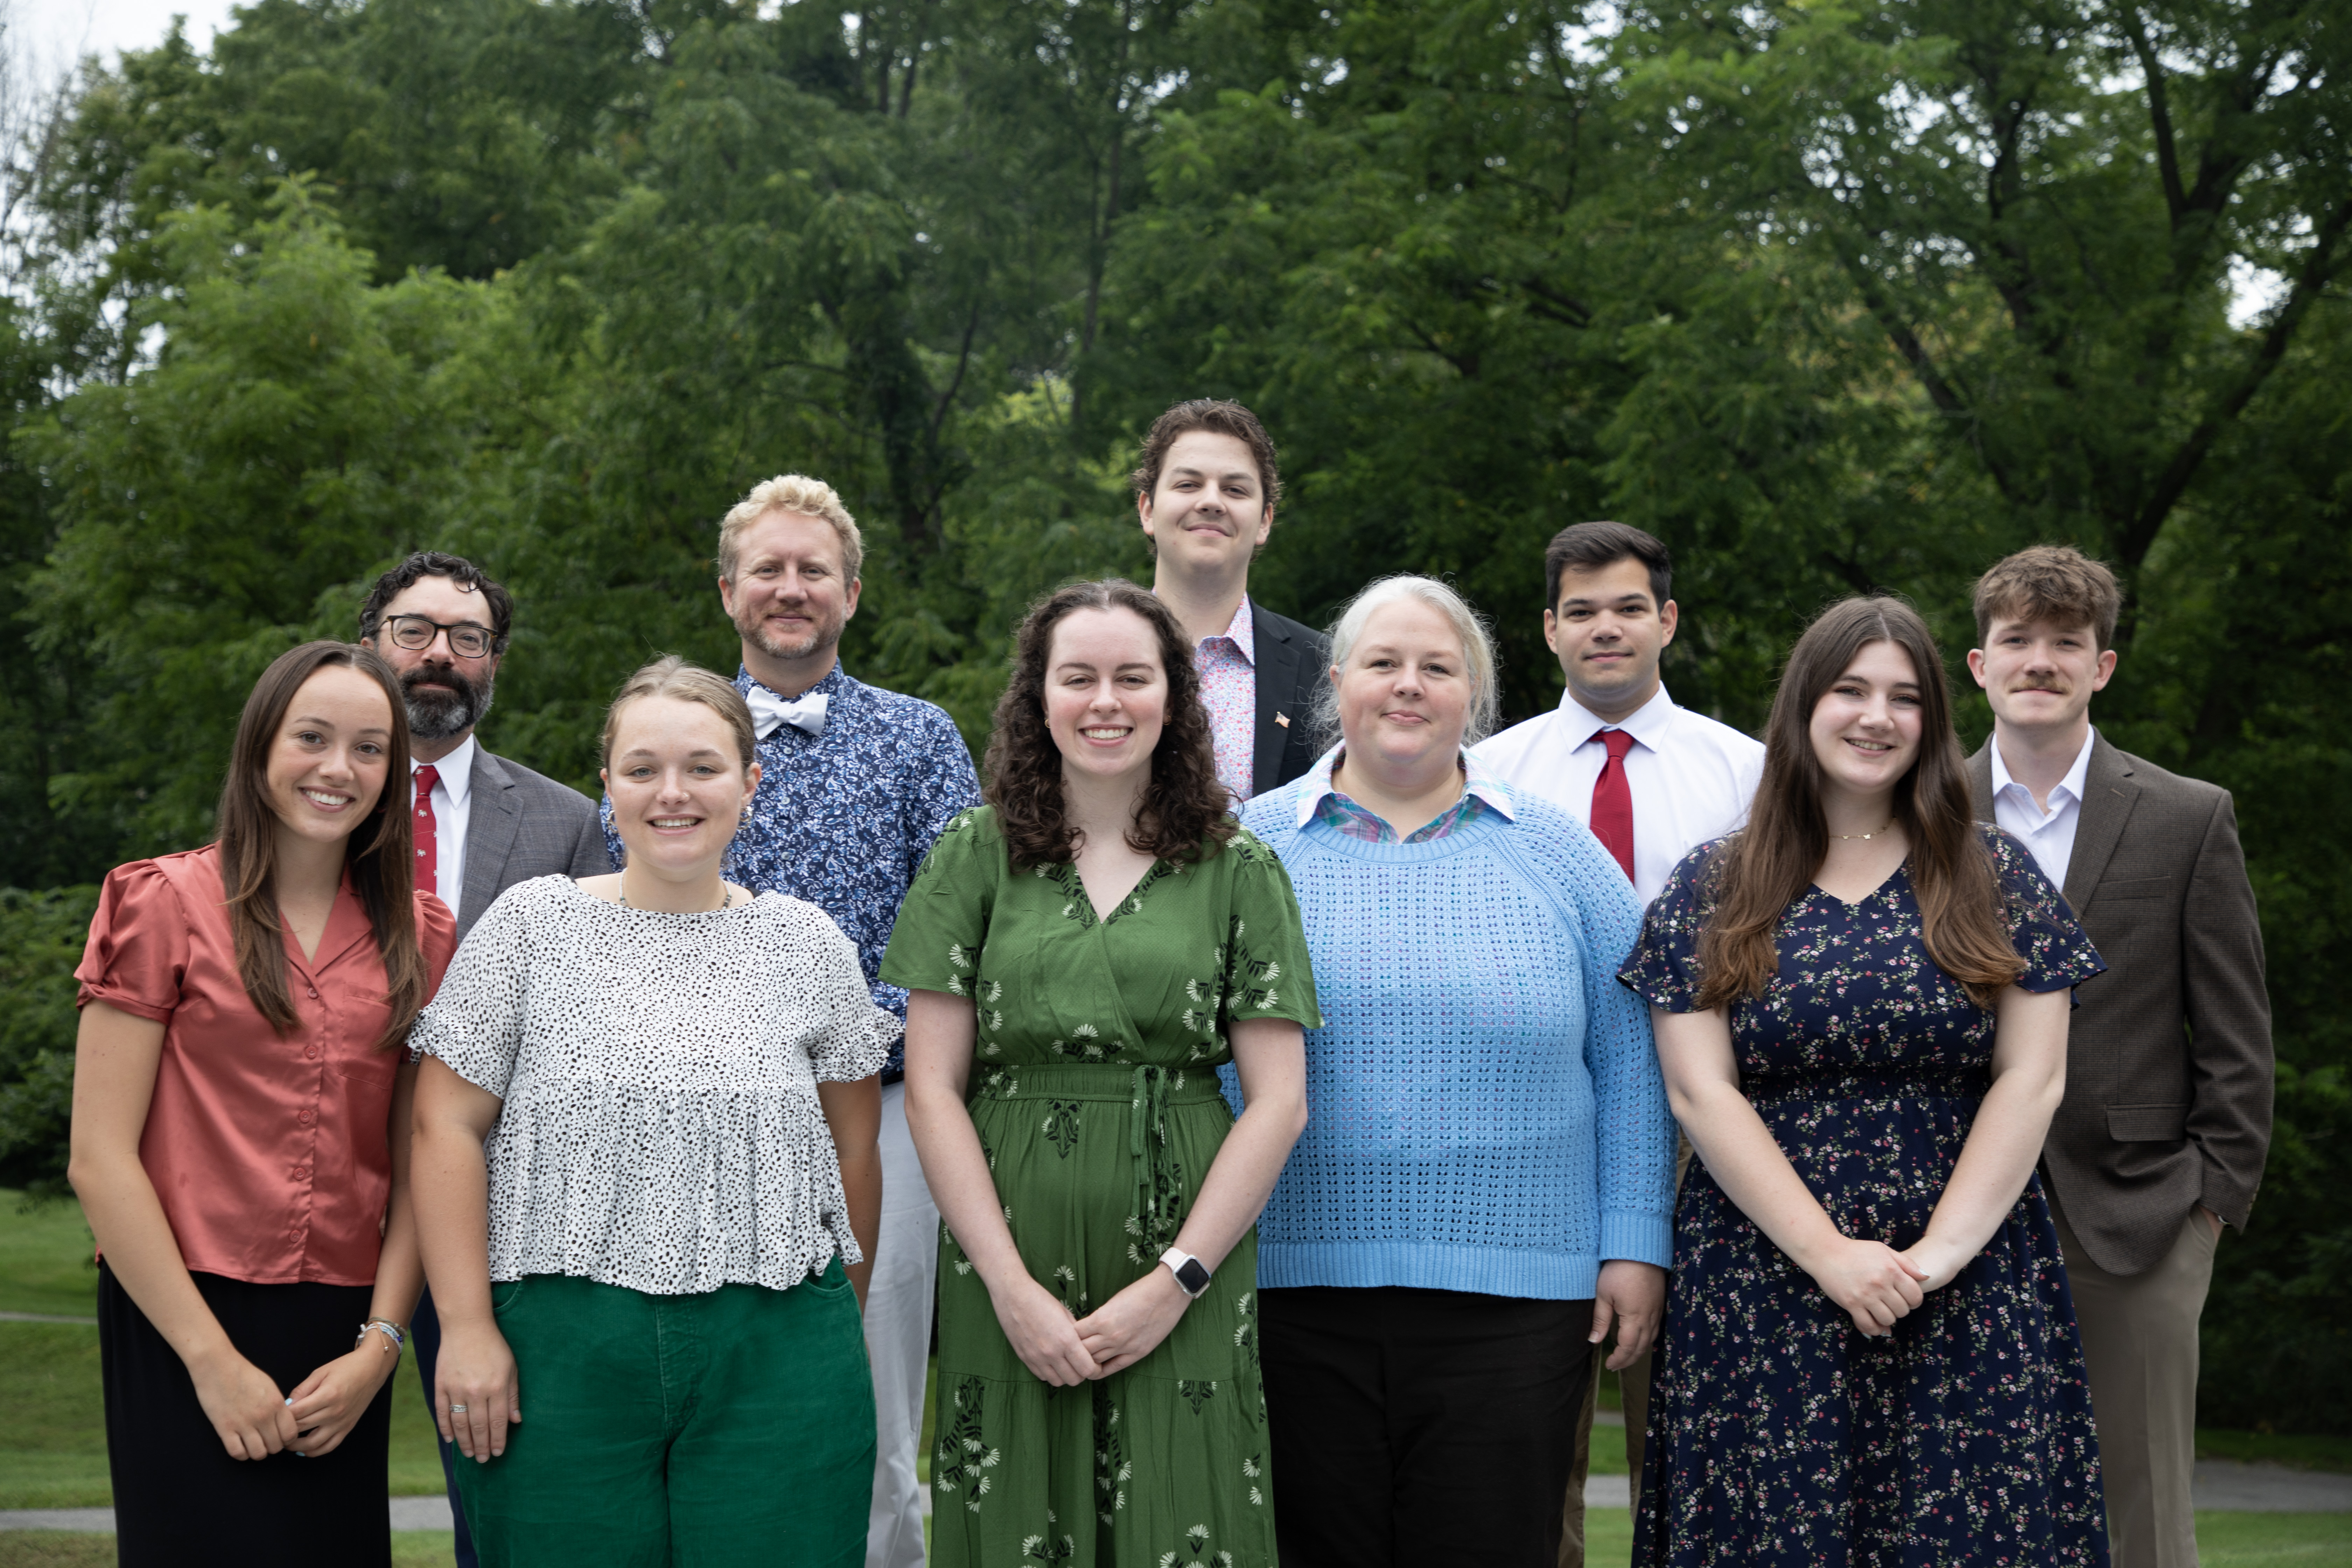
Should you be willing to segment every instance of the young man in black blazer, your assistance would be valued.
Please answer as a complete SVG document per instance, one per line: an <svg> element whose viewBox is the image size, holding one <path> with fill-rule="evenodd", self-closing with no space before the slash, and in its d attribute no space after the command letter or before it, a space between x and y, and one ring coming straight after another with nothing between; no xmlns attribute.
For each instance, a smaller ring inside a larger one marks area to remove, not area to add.
<svg viewBox="0 0 2352 1568"><path fill-rule="evenodd" d="M1250 565L1269 537L1281 491L1275 448L1256 416L1237 403L1201 398L1175 405L1154 422L1132 476L1140 525L1154 545L1154 593L1171 609L1192 639L1213 734L1217 773L1238 803L1303 775L1317 757L1312 719L1317 689L1328 678L1328 641L1314 629L1254 604L1247 594Z"/></svg>

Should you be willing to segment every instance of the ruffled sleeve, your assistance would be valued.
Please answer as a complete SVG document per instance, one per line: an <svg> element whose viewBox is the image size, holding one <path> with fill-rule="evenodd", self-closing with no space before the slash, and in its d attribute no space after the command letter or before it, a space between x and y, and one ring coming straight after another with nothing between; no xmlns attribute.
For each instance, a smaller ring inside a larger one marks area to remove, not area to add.
<svg viewBox="0 0 2352 1568"><path fill-rule="evenodd" d="M967 997L986 938L995 889L1006 866L1004 847L989 808L980 807L959 814L931 847L902 904L879 970L882 982L909 990L924 990Z"/></svg>
<svg viewBox="0 0 2352 1568"><path fill-rule="evenodd" d="M422 1011L411 1036L411 1059L437 1057L460 1077L504 1100L523 1038L531 918L553 877L519 883L500 894L472 928L447 963L431 1003ZM420 903L420 925L430 919Z"/></svg>
<svg viewBox="0 0 2352 1568"><path fill-rule="evenodd" d="M167 1023L179 1005L192 946L189 921L177 892L157 862L143 859L116 868L104 880L81 963L74 972L79 984L77 1007L97 1002L152 1021Z"/></svg>
<svg viewBox="0 0 2352 1568"><path fill-rule="evenodd" d="M819 976L808 1003L823 1022L810 1037L809 1058L817 1082L854 1082L879 1073L904 1026L896 1015L875 1005L853 943L838 926L814 905L802 905L810 919L809 927L793 933L798 941L814 942L819 949Z"/></svg>
<svg viewBox="0 0 2352 1568"><path fill-rule="evenodd" d="M1654 1005L1676 1014L1695 1011L1701 978L1697 958L1698 939L1707 913L1706 889L1710 857L1724 841L1716 839L1695 849L1677 865L1664 889L1646 912L1638 942L1617 973L1619 981Z"/></svg>
<svg viewBox="0 0 2352 1568"><path fill-rule="evenodd" d="M1313 1029L1322 1026L1303 921L1291 881L1276 851L1244 828L1222 852L1236 857L1224 973L1225 1011L1228 1020L1280 1017Z"/></svg>
<svg viewBox="0 0 2352 1568"><path fill-rule="evenodd" d="M1979 825L1994 857L2003 895L2005 917L2012 946L2026 966L2014 982L2022 990L2041 994L2077 984L2105 972L2107 967L2055 888L2050 883L2023 845L2011 835L1997 827Z"/></svg>

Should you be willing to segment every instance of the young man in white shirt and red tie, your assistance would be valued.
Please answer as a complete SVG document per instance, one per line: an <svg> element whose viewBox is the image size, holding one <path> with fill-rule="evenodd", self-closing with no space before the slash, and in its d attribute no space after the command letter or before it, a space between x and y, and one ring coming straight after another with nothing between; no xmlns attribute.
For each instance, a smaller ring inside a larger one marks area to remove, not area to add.
<svg viewBox="0 0 2352 1568"><path fill-rule="evenodd" d="M1741 826L1762 772L1765 748L1742 731L1674 704L1660 678L1660 659L1675 635L1679 609L1671 596L1671 558L1664 543L1640 529L1609 521L1574 524L1557 534L1546 550L1545 641L1561 663L1567 687L1558 709L1506 730L1476 749L1480 762L1510 786L1544 796L1583 820L1624 872L1645 906L1657 897L1675 865L1693 849ZM1584 1560L1583 1489L1595 1400L1589 1389L1580 1413L1574 1477L1566 1500L1559 1568L1581 1568ZM1627 1457L1637 1503L1651 1362L1646 1354L1620 1366ZM1658 1270L1653 1321L1663 1313L1666 1275ZM1594 1357L1594 1386L1605 1363Z"/></svg>

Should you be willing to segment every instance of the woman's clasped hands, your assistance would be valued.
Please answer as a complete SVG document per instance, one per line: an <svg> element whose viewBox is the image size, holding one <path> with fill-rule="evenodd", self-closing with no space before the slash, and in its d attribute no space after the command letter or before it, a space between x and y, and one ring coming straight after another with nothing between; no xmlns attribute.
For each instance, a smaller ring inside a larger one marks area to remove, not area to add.
<svg viewBox="0 0 2352 1568"><path fill-rule="evenodd" d="M1073 1386L1122 1371L1151 1353L1173 1330L1190 1301L1169 1270L1156 1268L1083 1319L1077 1319L1060 1299L1025 1272L1002 1288L990 1286L995 1314L1013 1351L1034 1375L1053 1386Z"/></svg>
<svg viewBox="0 0 2352 1568"><path fill-rule="evenodd" d="M1817 1257L1801 1261L1808 1273L1838 1307L1850 1314L1858 1331L1868 1338L1890 1335L1895 1323L1922 1303L1926 1290L1948 1281L1949 1273L1938 1279L1910 1255L1881 1242L1838 1236Z"/></svg>

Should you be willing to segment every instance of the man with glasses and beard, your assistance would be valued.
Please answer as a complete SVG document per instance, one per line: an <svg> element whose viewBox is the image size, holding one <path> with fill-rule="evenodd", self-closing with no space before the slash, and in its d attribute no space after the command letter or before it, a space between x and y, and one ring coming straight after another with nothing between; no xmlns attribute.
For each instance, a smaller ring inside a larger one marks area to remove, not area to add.
<svg viewBox="0 0 2352 1568"><path fill-rule="evenodd" d="M376 580L361 609L361 641L388 660L399 676L411 731L412 816L417 889L436 893L456 917L459 940L504 889L520 882L560 872L576 878L610 874L613 868L593 802L577 791L487 751L476 741L475 729L488 710L513 620L511 595L464 558L438 552L418 552ZM412 1335L428 1405L432 1400L440 1330L428 1290L417 1306ZM451 1502L459 1568L474 1568L476 1559L455 1489L453 1447L440 1444Z"/></svg>

